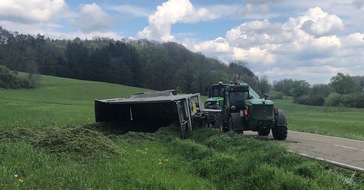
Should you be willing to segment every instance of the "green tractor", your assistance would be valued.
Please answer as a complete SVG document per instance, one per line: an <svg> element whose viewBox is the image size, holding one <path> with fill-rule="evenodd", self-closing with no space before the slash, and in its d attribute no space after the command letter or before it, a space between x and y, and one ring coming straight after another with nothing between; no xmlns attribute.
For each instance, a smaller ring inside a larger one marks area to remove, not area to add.
<svg viewBox="0 0 364 190"><path fill-rule="evenodd" d="M246 83L225 84L219 83L211 86L209 93L209 97L205 103L205 109L212 109L221 110L219 126L220 130L225 131L232 131L241 132L249 130L253 131L257 131L260 136L269 136L271 129L274 139L285 140L287 137L287 122L283 110L274 107L274 103L265 96L261 97Z"/></svg>

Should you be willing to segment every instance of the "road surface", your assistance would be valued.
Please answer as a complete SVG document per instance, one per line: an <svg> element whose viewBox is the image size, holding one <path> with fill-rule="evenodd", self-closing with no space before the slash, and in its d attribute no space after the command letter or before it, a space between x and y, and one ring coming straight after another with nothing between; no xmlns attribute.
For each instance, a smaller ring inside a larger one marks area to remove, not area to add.
<svg viewBox="0 0 364 190"><path fill-rule="evenodd" d="M312 157L322 160L328 161L334 164L339 165L360 171L364 172L364 141L355 140L336 137L327 136L308 133L299 132L293 131L288 131L288 138L284 141L278 141L285 145L290 151L298 153L305 156ZM245 130L244 135L270 140L274 140L271 134L266 137L259 137L256 132L246 131Z"/></svg>

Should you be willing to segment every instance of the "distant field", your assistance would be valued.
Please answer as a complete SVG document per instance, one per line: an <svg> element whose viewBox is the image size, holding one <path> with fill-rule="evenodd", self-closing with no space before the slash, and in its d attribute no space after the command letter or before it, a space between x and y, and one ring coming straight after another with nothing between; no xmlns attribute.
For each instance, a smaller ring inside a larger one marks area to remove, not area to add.
<svg viewBox="0 0 364 190"><path fill-rule="evenodd" d="M288 128L291 130L307 132L320 134L334 136L356 139L360 140L364 140L364 109L352 108L318 107L320 106L310 106L295 104L291 103L293 99L287 98L283 100L274 100L276 106L283 109L287 117L288 121Z"/></svg>
<svg viewBox="0 0 364 190"><path fill-rule="evenodd" d="M0 119L1 117L0 129L10 128L18 126L23 127L35 127L77 125L94 122L94 100L121 97L127 97L132 94L145 91L145 89L138 88L114 84L78 80L47 76L41 76L40 88L21 90L8 90L0 89Z"/></svg>
<svg viewBox="0 0 364 190"><path fill-rule="evenodd" d="M106 124L94 124L94 100L119 97L127 97L132 94L145 91L145 89L124 86L120 85L42 76L40 88L28 90L0 90L0 182L2 189L209 189L318 189L363 189L364 175L334 167L323 162L317 162L289 152L274 141L260 141L230 132L223 133L205 128L192 131L188 139L181 140L178 127L174 125L162 128L154 133L142 133L130 132L126 134L117 134ZM363 110L341 110L294 105L288 100L275 102L286 111L290 128L325 133L340 136L339 127L332 128L324 126L342 123L334 126L343 126L342 118L354 120L363 126L359 118ZM349 137L361 139L363 135L362 128L345 127Z"/></svg>

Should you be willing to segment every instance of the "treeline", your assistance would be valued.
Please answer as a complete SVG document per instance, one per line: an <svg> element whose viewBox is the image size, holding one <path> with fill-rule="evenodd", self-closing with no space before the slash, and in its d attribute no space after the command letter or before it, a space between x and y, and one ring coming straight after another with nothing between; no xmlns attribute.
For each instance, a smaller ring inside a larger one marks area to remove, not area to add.
<svg viewBox="0 0 364 190"><path fill-rule="evenodd" d="M40 35L35 36L22 34L15 32L10 32L0 27L0 65L4 65L12 70L21 71L33 74L41 74L87 80L107 82L147 88L156 90L175 89L185 93L198 92L205 94L205 89L210 85L219 81L228 82L231 80L238 80L247 82L262 94L267 93L269 89L268 81L266 77L259 78L247 67L246 63L232 63L227 65L216 59L209 58L199 53L193 53L181 45L172 42L164 43L152 42L145 40L128 40L116 41L111 39L94 37L92 40L81 40L77 38L73 40L52 40Z"/></svg>
<svg viewBox="0 0 364 190"><path fill-rule="evenodd" d="M307 81L301 80L284 79L273 83L273 90L280 92L281 93L275 96L282 97L283 95L292 96L295 103L309 105L324 106L347 107L360 108L364 108L364 76L351 76L347 74L337 73L337 75L332 77L329 84L318 84L310 85Z"/></svg>

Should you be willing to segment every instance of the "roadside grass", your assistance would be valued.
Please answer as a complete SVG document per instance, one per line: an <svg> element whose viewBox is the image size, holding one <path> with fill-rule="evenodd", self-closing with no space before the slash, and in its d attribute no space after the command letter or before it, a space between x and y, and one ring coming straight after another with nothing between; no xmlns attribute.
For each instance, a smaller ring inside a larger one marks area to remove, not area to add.
<svg viewBox="0 0 364 190"><path fill-rule="evenodd" d="M364 174L339 169L323 162L314 161L289 152L274 141L264 142L233 133L222 133L205 128L192 131L189 139L179 139L179 129L172 126L160 129L154 133L114 133L115 129L110 129L94 123L93 100L118 97L126 97L137 92L146 91L143 89L119 85L42 76L40 88L28 90L0 90L0 179L1 189L210 189L364 189ZM302 107L284 100L276 103L286 111L290 126L301 126L299 120L306 121L312 119L297 116L310 111L311 107ZM326 114L334 120L339 111L328 110Z"/></svg>
<svg viewBox="0 0 364 190"><path fill-rule="evenodd" d="M62 130L91 131L82 127L67 127L61 130L51 128L47 131L39 130L23 130L17 135L8 136L0 133L0 162L2 178L0 180L4 189L258 189L363 189L364 175L335 168L323 162L317 162L286 151L283 147L273 141L268 142L258 140L233 133L222 133L205 128L193 131L189 139L180 140L177 125L161 128L155 133L139 133L131 132L121 135L103 134L95 129L92 136L96 140L90 144L84 141L89 138L86 134L81 136L56 135L63 134ZM92 147L96 144L103 144L107 137L114 140L110 145L117 154L108 154L108 151L100 151L100 146ZM64 143L62 148L56 146L60 141L79 136L71 143ZM45 140L43 139L54 140L54 144L50 143L42 147L36 146ZM85 149L95 151L94 155L91 160L88 155L83 153ZM80 157L68 156L78 152ZM50 151L55 149L63 153ZM78 150L76 145L83 148ZM15 138L27 136L27 138Z"/></svg>
<svg viewBox="0 0 364 190"><path fill-rule="evenodd" d="M301 105L292 103L292 98L286 97L282 100L273 100L276 106L283 109L286 115L288 122L288 127L290 130L306 132L340 137L355 139L360 140L364 140L364 122L363 118L364 114L364 109L356 108L333 107L313 106Z"/></svg>

